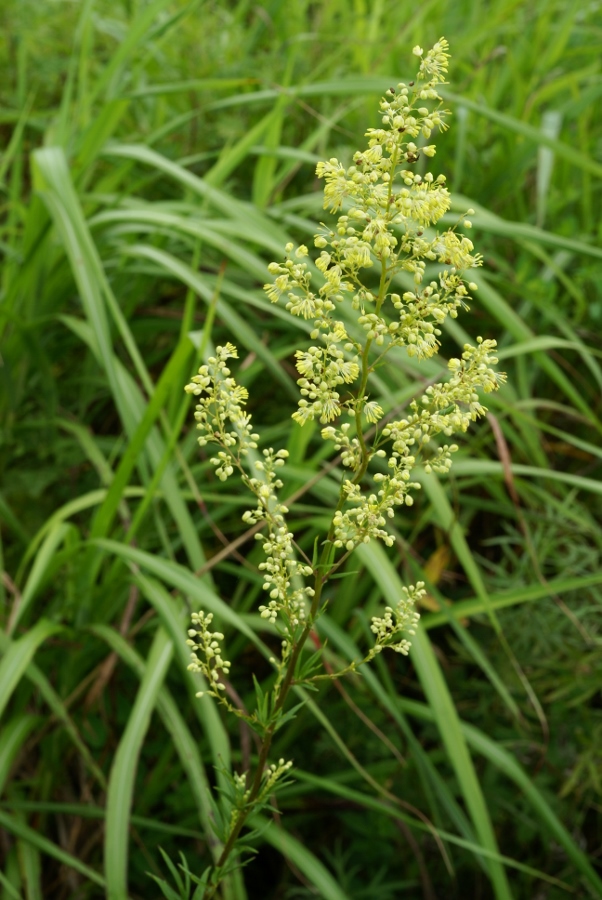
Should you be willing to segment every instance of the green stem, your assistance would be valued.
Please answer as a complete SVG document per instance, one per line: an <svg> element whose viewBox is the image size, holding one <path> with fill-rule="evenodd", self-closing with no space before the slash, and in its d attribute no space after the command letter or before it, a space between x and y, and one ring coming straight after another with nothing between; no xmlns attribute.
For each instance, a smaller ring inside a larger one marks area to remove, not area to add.
<svg viewBox="0 0 602 900"><path fill-rule="evenodd" d="M233 850L237 839L248 817L252 811L253 805L260 793L263 775L276 728L278 714L282 710L291 687L297 662L314 622L319 606L324 581L320 571L325 562L334 529L332 524L316 573L314 595L308 618L299 638L295 643L287 665L286 673L273 708L273 722L266 730L261 746L258 760L245 808L240 810L216 865L217 871L224 866ZM212 900L222 878L210 888L204 900Z"/></svg>

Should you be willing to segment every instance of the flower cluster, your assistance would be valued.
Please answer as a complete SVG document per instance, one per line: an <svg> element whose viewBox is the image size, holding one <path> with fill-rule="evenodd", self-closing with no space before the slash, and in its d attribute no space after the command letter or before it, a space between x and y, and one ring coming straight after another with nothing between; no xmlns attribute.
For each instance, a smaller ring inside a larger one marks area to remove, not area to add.
<svg viewBox="0 0 602 900"><path fill-rule="evenodd" d="M334 213L346 208L333 230L323 226L313 241L319 252L315 264L323 280L317 291L313 290L306 245L287 244L285 261L268 266L276 281L264 287L273 303L285 296L291 314L315 319L311 337L321 342L295 354L301 398L293 417L301 424L316 417L324 424L333 422L346 412L356 424L326 424L321 435L341 451L341 463L355 473L342 483L340 503L333 520L333 544L348 551L374 537L390 545L394 539L385 526L396 506L413 504L411 492L421 486L410 477L420 453L427 472L447 473L457 444L432 445L434 437L466 431L469 423L485 412L477 392L495 390L505 378L493 371L495 342L478 339L476 348L466 344L461 359L449 361L450 381L429 387L420 401L413 401L407 416L387 424L369 447L363 435L366 424L375 425L384 417L383 408L367 394L368 376L392 347L404 347L409 357L429 358L439 351L440 326L448 316L455 318L478 286L464 277L464 272L483 264L470 239L455 228L427 234L451 205L444 175L418 174L411 170L421 155L435 156L434 144L419 149L413 140L421 134L428 139L435 129L447 129L446 116L437 87L443 82L448 62L448 44L443 38L427 53L417 46L413 51L421 60L417 86L400 83L388 91L380 104L382 127L368 129L368 149L355 154L349 168L335 158L318 164L317 175L325 180L324 206ZM371 459L387 457L388 472L374 474L375 492L363 492L359 486ZM414 290L395 291L395 280L404 273L412 275ZM362 272L376 266L381 270L377 288L370 287ZM436 279L425 282L426 266L437 262L445 266ZM337 308L346 298L356 317L337 318ZM462 218L463 229L470 229L471 221ZM434 109L424 104L435 100Z"/></svg>
<svg viewBox="0 0 602 900"><path fill-rule="evenodd" d="M324 207L335 213L347 206L333 230L324 226L313 242L320 252L315 264L322 277L322 284L315 292L307 261L308 247L287 244L285 261L268 266L275 282L264 286L272 303L285 296L287 309L294 315L314 320L313 338L322 342L296 354L301 399L294 417L301 424L316 417L325 425L345 413L373 424L382 415L375 404L367 399L364 362L371 343L382 348L381 357L394 346L403 346L411 357L429 358L439 350L440 325L448 315L455 317L477 286L472 282L466 283L462 273L483 263L469 238L451 229L428 236L425 229L436 224L452 203L443 175L419 174L411 170L421 156L434 157L435 145L418 148L412 139L445 128L448 114L436 89L447 69L447 42L442 38L425 57L421 48L414 48L421 61L418 87L400 83L381 100L382 127L368 129L368 149L354 154L353 165L346 167L335 158L319 163L315 172L325 180ZM357 313L355 321L364 338L348 335L348 326L336 316L337 305L346 299ZM394 291L394 279L404 272L411 274L416 288L401 294ZM368 288L361 273L377 264L380 268L379 290ZM448 267L434 280L424 284L427 263L438 261ZM424 101L438 101L434 110L424 105ZM472 223L464 218L463 227L470 228Z"/></svg>
<svg viewBox="0 0 602 900"><path fill-rule="evenodd" d="M221 644L225 636L219 632L213 632L209 629L213 619L213 613L200 612L191 614L192 623L195 627L188 630L188 639L186 643L192 648L191 655L191 662L187 669L193 672L203 674L208 684L206 690L197 693L197 697L201 697L206 693L222 700L219 692L225 690L225 686L219 679L221 673L228 675L231 666L230 662L221 657Z"/></svg>
<svg viewBox="0 0 602 900"><path fill-rule="evenodd" d="M413 637L421 615L415 611L415 605L425 595L424 582L418 581L416 585L403 588L404 595L398 602L396 608L386 607L383 617L372 617L371 631L375 634L375 642L374 653L379 653L386 647L404 655L408 655L412 641L406 638L399 638L403 631Z"/></svg>
<svg viewBox="0 0 602 900"><path fill-rule="evenodd" d="M228 342L224 347L216 347L216 357L209 357L208 364L200 367L197 373L185 387L185 391L199 398L196 406L195 415L197 427L203 434L198 439L199 446L204 446L210 441L218 443L223 449L210 461L216 468L216 474L223 482L234 472L234 465L252 449L257 448L258 435L254 434L250 423L251 417L244 412L243 408L248 398L247 390L230 377L230 370L225 363L228 359L238 357L237 349Z"/></svg>
<svg viewBox="0 0 602 900"><path fill-rule="evenodd" d="M428 443L432 437L440 433L449 436L456 432L466 432L470 423L486 413L486 409L479 400L478 388L487 393L498 388L505 380L505 375L494 371L491 366L497 364L497 358L494 354L497 342L477 337L477 347L465 344L461 359L451 359L447 365L451 375L450 381L429 386L420 400L410 403L411 415L389 424L382 430L382 437L392 439L392 460L413 460L410 451ZM443 448L442 458L447 459L449 454L457 450L456 444ZM432 467L437 471L436 465L431 461Z"/></svg>
<svg viewBox="0 0 602 900"><path fill-rule="evenodd" d="M286 761L281 757L276 764L272 764L267 767L264 773L264 780L261 793L260 798L268 797L272 792L277 782L289 771L293 764L292 761Z"/></svg>
<svg viewBox="0 0 602 900"><path fill-rule="evenodd" d="M293 534L289 531L284 517L288 510L278 499L277 492L283 485L276 472L282 466L289 453L285 450L275 451L271 448L263 450L263 459L254 459L258 436L252 432L251 417L243 409L247 399L247 389L238 385L226 364L227 359L238 357L237 349L229 343L224 347L217 347L215 357L211 357L186 387L186 391L198 397L195 415L198 429L202 432L197 442L203 447L210 441L222 447L210 461L216 466L216 475L224 481L237 469L246 487L255 495L257 502L255 509L246 511L242 518L249 526L264 521L268 527L267 537L259 533L256 538L262 541L266 559L258 566L264 574L264 590L269 592L269 602L259 607L261 616L274 624L280 613L286 628L293 630L305 619L307 602L315 591L304 583L304 578L313 575L313 568L296 560L293 544ZM243 466L243 462L254 474L249 476Z"/></svg>
<svg viewBox="0 0 602 900"><path fill-rule="evenodd" d="M442 37L428 53L413 48L421 61L417 82L390 88L380 103L381 125L367 130L368 145L347 168L336 157L318 164L316 172L325 181L324 207L339 215L334 229L324 225L313 241L319 252L315 262L322 284L313 290L308 247L286 244L284 262L269 264L274 281L264 287L272 303L284 297L290 314L313 321L312 345L295 353L300 399L293 417L301 424L316 418L323 424L322 437L332 442L352 476L343 480L327 543L346 553L375 538L391 547L395 538L387 527L398 506L411 506L419 483L411 479L420 454L426 471L448 472L457 444L434 445L433 438L466 431L470 423L485 412L478 393L495 390L505 377L495 372L495 342L478 338L476 347L466 344L461 357L448 362L449 380L429 386L422 397L413 401L404 417L384 424L369 443L366 426L378 426L385 415L382 406L367 393L369 375L393 347L402 347L417 360L431 357L439 351L440 327L448 315L455 318L478 286L463 275L483 263L468 237L454 229L431 231L452 203L443 175L417 174L413 168L421 156L434 157L435 144L419 148L414 141L421 135L428 140L434 131L447 129L447 114L437 88L443 82L448 63L447 42ZM263 619L284 624L280 679L294 630L305 622L315 591L304 580L317 574L313 567L298 560L285 517L288 511L276 494L283 485L277 474L288 454L269 448L259 460L254 453L258 438L244 409L248 394L231 376L227 360L238 355L231 343L219 348L186 389L197 397L196 417L201 446L214 441L221 448L212 460L219 478L225 481L237 468L258 504L242 516L246 524L267 523L267 535L257 534L267 558L260 566L268 599L259 609ZM413 587L398 609L373 622L378 646L388 645L409 620L409 609L421 590ZM381 463L373 477L373 488L366 491L361 484L371 462ZM436 262L444 266L437 277L426 282L426 267ZM395 290L402 275L413 279L413 290ZM337 310L346 299L349 311L342 322ZM376 267L378 275L371 280L364 273ZM335 423L345 412L353 422ZM471 228L470 220L462 218L463 229ZM215 684L214 664L209 673Z"/></svg>
<svg viewBox="0 0 602 900"><path fill-rule="evenodd" d="M447 473L457 444L434 445L434 438L466 431L470 423L485 412L478 393L496 389L505 377L495 372L495 342L478 338L476 347L466 344L461 357L448 362L449 380L429 386L422 397L412 402L405 416L378 427L384 416L383 407L367 393L369 375L393 347L402 347L417 360L431 357L439 351L440 326L448 316L455 318L478 286L463 275L483 262L469 238L455 228L430 232L452 203L443 175L418 174L412 169L421 156L434 157L435 144L419 148L414 141L421 135L428 140L435 129L446 130L448 113L438 92L448 67L448 44L442 37L426 55L419 46L413 52L421 61L416 85L400 83L380 101L381 125L367 130L368 145L347 168L336 157L318 164L316 172L325 181L324 207L339 215L334 229L324 225L313 241L319 252L315 262L322 284L314 291L307 245L286 244L284 261L268 266L275 280L264 287L272 303L284 297L290 314L313 321L312 345L295 353L300 399L293 418L301 424L316 418L323 424L322 437L332 442L352 476L344 479L327 542L347 554L360 544L378 538L390 547L395 539L387 525L394 517L396 507L413 505L412 493L421 486L411 475L420 455L426 472ZM265 620L284 623L285 644L279 671L287 654L286 644L305 618L315 592L304 580L316 574L313 567L299 561L285 518L288 511L276 495L282 484L277 474L288 453L264 449L262 460L253 455L258 439L244 410L248 392L232 378L226 360L238 355L231 343L220 348L185 389L199 398L195 413L202 446L211 440L221 448L212 460L219 478L225 481L237 467L258 504L242 516L246 524L267 523L267 535L257 534L267 558L260 565L268 600L258 609ZM371 462L380 463L373 475L373 488L366 491L361 485ZM413 290L394 290L403 273L412 277ZM436 279L425 280L427 264L444 265ZM342 322L337 310L346 299L349 310ZM377 426L371 443L364 432L367 426ZM371 280L364 273L376 267L378 277ZM342 413L350 416L353 422L337 423ZM470 229L471 221L462 219L463 229Z"/></svg>
<svg viewBox="0 0 602 900"><path fill-rule="evenodd" d="M413 499L409 493L410 489L418 489L421 485L410 481L409 467L403 468L409 464L407 460L396 467L393 475L374 474L374 479L380 486L377 493L362 494L359 485L347 479L342 483L346 504L355 504L347 510L337 510L333 519L335 537L334 542L335 547L343 547L350 552L361 543L368 543L372 538L381 539L388 546L393 546L394 538L385 528L386 520L394 518L394 506L404 504L411 507Z"/></svg>
<svg viewBox="0 0 602 900"><path fill-rule="evenodd" d="M260 804L266 801L273 792L277 782L280 782L293 765L292 761L287 761L281 757L277 763L267 765L262 774L262 780L260 789L255 800L256 804ZM229 778L232 789L233 797L231 816L232 822L236 818L238 811L244 808L248 803L251 792L248 783L247 772L239 773L233 772Z"/></svg>
<svg viewBox="0 0 602 900"><path fill-rule="evenodd" d="M289 453L285 450L276 451L271 448L263 451L264 460L257 460L254 465L256 471L262 475L263 479L244 477L244 481L257 497L258 503L256 509L244 512L243 519L248 525L263 521L269 526L267 539L259 533L257 539L263 541L263 549L267 559L258 566L264 574L263 589L269 593L269 602L259 607L261 616L275 624L279 613L293 630L305 617L306 598L311 598L314 592L312 588L304 585L303 578L313 574L312 567L299 562L295 557L293 545L293 534L289 531L284 517L288 510L286 506L278 501L276 491L282 487L282 481L277 477L276 470L283 465Z"/></svg>

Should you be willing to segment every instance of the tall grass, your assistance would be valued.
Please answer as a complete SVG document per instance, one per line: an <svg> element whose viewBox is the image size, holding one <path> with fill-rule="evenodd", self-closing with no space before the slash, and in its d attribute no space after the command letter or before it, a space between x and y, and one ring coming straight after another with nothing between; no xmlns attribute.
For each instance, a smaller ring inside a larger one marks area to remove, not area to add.
<svg viewBox="0 0 602 900"><path fill-rule="evenodd" d="M159 889L148 873L177 884L158 847L176 867L182 850L193 875L218 856L209 790L255 752L251 737L223 722L210 702L198 703L182 637L189 608L213 610L227 636L241 703L252 672L265 679L275 635L255 611L261 588L254 545L240 529L245 500L215 480L195 444L183 384L215 343L233 338L244 352L239 381L252 389L253 413L273 442L287 443L291 455L286 493L298 497L292 512L310 548L338 479L309 428L289 428L296 390L290 356L309 339L302 324L269 305L260 292L267 266L290 236L307 241L324 215L313 173L316 158L352 154L384 89L406 75L407 48L447 35L453 54L448 100L455 113L452 129L439 144L438 166L451 175L455 210L475 207L474 232L485 258L469 331L497 337L509 383L491 402L488 423L469 437L449 478L437 483L425 474L421 499L400 521L395 554L367 549L338 590L319 634L333 660L350 658L365 639L370 614L398 593L400 580L422 578L429 588L420 634L407 665L381 660L372 672L309 698L290 728L279 732L274 753L295 759L295 784L283 791L275 821L256 838L258 859L226 885L226 897L528 897L601 896L600 676L602 385L599 117L602 17L596 4L473 2L208 2L166 0L48 4L7 0L0 11L1 379L0 600L0 897L152 897ZM385 412L400 408L442 367L398 356L372 380ZM445 332L445 351L464 341L461 325Z"/></svg>

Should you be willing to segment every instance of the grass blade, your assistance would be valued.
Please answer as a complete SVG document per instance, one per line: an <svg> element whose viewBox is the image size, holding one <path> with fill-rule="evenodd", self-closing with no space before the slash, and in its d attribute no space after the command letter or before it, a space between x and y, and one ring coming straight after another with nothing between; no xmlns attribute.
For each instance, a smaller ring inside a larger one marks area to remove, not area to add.
<svg viewBox="0 0 602 900"><path fill-rule="evenodd" d="M10 720L0 734L0 796L3 792L12 766L23 745L32 731L41 721L40 717L28 714L19 714Z"/></svg>
<svg viewBox="0 0 602 900"><path fill-rule="evenodd" d="M130 820L136 771L142 746L159 693L171 661L173 647L164 629L159 629L154 638L136 699L114 758L109 779L107 798L104 852L104 865L108 900L123 900L127 895L127 876Z"/></svg>
<svg viewBox="0 0 602 900"><path fill-rule="evenodd" d="M449 759L457 778L478 839L484 848L497 855L499 851L484 797L460 725L460 720L442 672L427 635L419 628L412 644L412 659L422 686L425 692ZM402 584L391 563L381 547L372 543L359 547L357 552L370 571L389 605L395 605L402 594ZM488 867L494 893L498 900L510 900L512 895L503 865L491 859Z"/></svg>
<svg viewBox="0 0 602 900"><path fill-rule="evenodd" d="M78 858L67 852L45 837L19 820L16 816L12 816L0 808L0 826L13 835L28 843L40 852L49 856L64 865L78 872L90 881L104 888L105 882L102 876L92 868L81 862ZM119 900L127 900L127 894L122 894Z"/></svg>
<svg viewBox="0 0 602 900"><path fill-rule="evenodd" d="M255 828L262 829L262 838L278 850L293 862L317 890L319 896L325 900L350 900L349 895L343 892L332 875L310 850L285 830L277 827L273 823L268 828L269 822L263 816L254 816L249 819L249 824Z"/></svg>
<svg viewBox="0 0 602 900"><path fill-rule="evenodd" d="M0 717L1 717L16 687L40 645L51 636L62 630L62 627L41 618L25 635L18 639L7 643L3 649L3 655L0 661Z"/></svg>

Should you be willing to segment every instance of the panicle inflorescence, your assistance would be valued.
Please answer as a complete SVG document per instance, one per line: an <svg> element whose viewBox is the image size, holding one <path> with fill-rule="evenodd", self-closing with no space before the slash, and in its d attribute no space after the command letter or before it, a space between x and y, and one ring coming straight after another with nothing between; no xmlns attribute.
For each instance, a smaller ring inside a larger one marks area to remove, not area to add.
<svg viewBox="0 0 602 900"><path fill-rule="evenodd" d="M427 140L435 129L445 129L447 115L437 88L447 70L447 42L442 38L425 56L420 48L414 48L421 61L418 86L401 84L389 89L380 104L382 127L368 129L368 148L353 155L353 165L346 167L336 158L318 163L316 173L325 180L324 207L334 213L346 206L334 229L324 225L313 241L320 252L314 263L323 281L316 291L313 287L306 246L286 245L284 262L271 264L268 269L275 279L264 287L272 303L285 296L287 309L294 315L313 320L312 338L321 342L295 354L301 398L294 418L301 424L316 417L325 425L345 413L373 424L381 417L378 406L368 399L363 382L366 342L382 348L382 356L394 346L404 347L409 355L422 359L433 356L439 349L440 326L448 315L455 318L477 286L464 280L463 273L483 263L469 238L453 229L426 233L450 209L451 201L443 175L419 174L412 169L421 156L434 157L435 144L419 148L412 140L422 134ZM346 299L355 312L359 335L348 336L349 325L337 318L337 307ZM401 293L394 290L394 280L405 273L411 275L415 289ZM436 280L425 281L427 265L437 262L446 266ZM364 271L380 266L380 286L371 287ZM434 108L423 105L436 100ZM472 225L464 218L465 229Z"/></svg>
<svg viewBox="0 0 602 900"><path fill-rule="evenodd" d="M210 461L216 468L216 474L223 482L233 473L235 465L252 450L256 448L259 436L252 431L251 418L243 409L248 398L248 391L231 377L226 363L228 359L238 357L237 349L230 342L223 347L216 347L216 356L209 358L208 364L200 367L198 372L184 390L198 398L195 413L198 429L203 433L198 439L199 446L204 446L211 440L224 448Z"/></svg>
<svg viewBox="0 0 602 900"><path fill-rule="evenodd" d="M274 303L284 296L291 314L315 320L311 338L320 342L296 353L301 398L294 418L301 424L317 417L325 426L321 435L341 451L341 462L355 474L343 482L340 503L333 520L335 546L350 552L358 544L377 537L389 545L394 541L386 526L396 506L413 504L412 492L421 486L410 478L419 454L426 454L425 471L448 472L457 444L432 445L434 437L466 431L469 423L485 413L477 392L495 390L505 377L493 371L495 342L478 339L477 347L466 345L461 359L449 361L450 381L429 387L420 402L414 400L406 417L386 424L370 448L360 434L367 425L377 425L384 416L383 408L367 394L367 378L392 347L403 347L409 356L425 360L439 351L442 324L448 316L455 318L478 286L463 273L483 264L470 239L455 227L440 231L431 230L452 205L443 175L417 174L413 168L421 156L434 157L435 144L419 147L413 140L447 128L448 114L437 88L443 82L449 60L447 41L442 37L427 54L419 46L413 49L421 62L416 85L401 83L388 90L380 105L381 127L368 129L368 147L353 156L353 165L346 167L336 158L317 164L317 175L325 180L324 207L335 213L346 207L333 229L323 225L314 242L320 253L314 262L323 283L314 290L305 245L287 244L285 261L269 265L275 281L264 288ZM387 457L388 471L375 473L376 491L365 493L359 486L371 458ZM344 322L337 317L337 309L345 299L356 313ZM412 276L413 290L394 290L402 277ZM438 263L444 266L436 278L426 279L427 266ZM331 424L343 414L351 415L356 424ZM381 271L378 286L368 271L375 266ZM376 362L370 362L370 347L378 348ZM463 228L470 229L471 222L461 216Z"/></svg>
<svg viewBox="0 0 602 900"><path fill-rule="evenodd" d="M289 453L285 450L276 451L271 448L263 451L264 459L255 461L255 470L263 475L263 479L244 477L245 482L257 496L258 503L256 509L244 512L243 519L248 525L263 521L268 525L268 537L259 534L255 537L262 542L266 560L258 565L264 576L263 589L269 593L268 603L259 607L261 616L275 624L279 613L292 630L304 619L307 599L314 595L313 588L305 585L302 578L313 575L312 567L299 562L295 556L293 545L293 534L289 531L284 517L289 509L278 500L276 492L282 486L282 482L277 476L277 469L282 466Z"/></svg>
<svg viewBox="0 0 602 900"><path fill-rule="evenodd" d="M376 369L394 347L419 361L434 357L439 352L442 324L466 308L478 285L466 275L483 263L467 234L472 222L462 215L454 227L437 227L452 205L445 177L427 170L437 150L431 135L447 129L448 113L439 92L448 68L448 42L442 37L427 54L418 45L413 52L421 61L416 81L391 87L380 102L380 123L366 132L367 146L353 155L351 166L333 158L317 164L316 173L324 182L324 207L337 217L333 225L323 224L314 238L316 258L311 261L307 245L286 244L284 260L268 265L273 281L264 288L273 304L283 299L290 314L311 322L310 343L294 352L300 396L293 418L301 425L317 419L323 427L320 435L339 452L344 472L326 536L316 536L311 564L287 525L287 507L279 498L287 451L269 448L257 453L258 441L246 409L247 390L233 379L227 361L238 356L234 345L219 346L185 388L197 399L195 416L201 445L216 444L219 450L209 459L219 480L225 481L236 471L256 502L242 517L261 543L265 558L259 565L267 600L259 608L261 618L280 632L280 655L268 658L276 671L269 688L255 680L257 706L252 715L226 698L237 696L226 683L231 664L222 656L223 633L211 630L212 613L194 612L188 641L192 659L189 669L204 676L207 692L262 735L256 773L230 774L229 814L224 815L223 847L208 896L213 897L249 813L267 803L293 763L281 759L269 765L268 756L275 731L296 712L284 708L291 687L355 672L387 648L406 656L421 615L415 609L425 593L423 581L404 588L401 600L370 621L374 642L365 655L335 673L315 674L321 652L303 657L309 637L319 644L315 623L329 600L322 589L351 552L374 539L392 546L397 538L391 524L397 507L411 507L420 484L414 471L420 462L425 472L448 473L458 445L448 440L486 412L479 395L497 389L506 377L496 372L495 341L477 338L476 347L465 343L460 357L449 360L447 378L418 391L401 415L370 395ZM317 271L319 286L311 280Z"/></svg>
<svg viewBox="0 0 602 900"><path fill-rule="evenodd" d="M238 469L244 483L256 498L256 507L244 513L245 524L267 526L256 538L262 542L265 559L259 564L267 601L259 607L261 617L280 628L283 639L275 690L284 682L296 634L306 634L317 614L317 602L330 565L336 566L359 545L376 538L390 547L396 539L390 525L397 507L411 506L420 484L411 474L420 461L426 472L448 473L457 444L434 442L467 431L468 425L486 412L478 393L496 390L506 377L496 372L495 341L477 338L476 346L465 344L460 358L449 360L447 380L432 384L410 404L402 418L389 413L369 393L371 374L394 347L421 361L439 352L442 323L465 308L478 285L466 275L483 262L465 231L472 225L463 215L453 227L436 228L452 205L444 174L416 172L416 162L436 156L435 144L418 145L449 126L439 87L444 82L449 58L447 41L442 37L429 52L413 48L421 63L416 81L391 87L380 102L380 125L367 131L367 148L354 154L351 166L333 158L317 164L316 174L324 180L324 208L337 215L334 226L323 225L313 239L318 252L312 264L307 245L286 244L284 260L268 265L273 281L264 288L273 303L283 299L290 314L312 322L311 344L295 352L300 398L293 418L301 425L316 418L322 425L322 439L331 441L347 471L319 562L300 561L292 532L286 522L287 507L277 497L283 485L278 473L289 453L266 448L261 457L255 452L258 440L245 409L248 392L233 379L226 361L238 354L231 344L219 348L185 389L197 397L196 417L200 444L216 443L220 449L211 461L222 481ZM369 658L387 646L407 654L410 636L419 618L413 607L425 591L421 582L406 590L398 605L371 621L376 642ZM218 696L221 688L212 655L220 639L195 632L193 644L203 657L197 662ZM371 464L374 468L371 486L363 486ZM316 269L320 286L311 281Z"/></svg>
<svg viewBox="0 0 602 900"><path fill-rule="evenodd" d="M371 631L375 634L375 653L381 652L386 646L405 656L409 653L411 642L406 638L399 637L404 632L413 637L421 615L415 611L415 606L426 593L424 589L424 582L418 581L415 586L411 585L403 588L404 595L398 602L395 608L387 606L382 617L372 617Z"/></svg>
<svg viewBox="0 0 602 900"><path fill-rule="evenodd" d="M312 567L297 561L293 546L293 534L289 531L284 517L288 510L278 499L277 492L283 485L276 472L283 466L288 455L286 450L275 451L271 448L263 450L263 459L253 459L259 436L252 431L251 416L242 410L247 398L247 389L237 384L226 364L227 359L238 356L236 348L230 344L216 348L216 355L208 359L208 364L201 367L186 389L198 398L195 415L197 427L201 432L198 442L202 447L211 441L222 448L211 461L216 467L216 475L225 481L237 468L245 486L256 496L257 506L243 514L243 521L248 524L266 523L268 535L257 534L256 538L262 541L266 559L258 566L264 574L264 590L269 591L269 602L260 607L261 616L275 623L280 613L287 628L294 629L305 618L307 600L313 596L314 589L304 584L304 578L313 575ZM248 475L245 466L253 473Z"/></svg>
<svg viewBox="0 0 602 900"><path fill-rule="evenodd" d="M208 683L206 690L197 693L197 698L207 693L221 699L219 692L225 690L225 686L219 679L221 673L227 676L231 666L230 662L221 657L221 645L225 636L219 632L210 630L214 614L201 611L192 614L191 619L194 627L188 630L188 646L192 648L191 653L191 662L188 667L190 671L202 674Z"/></svg>

